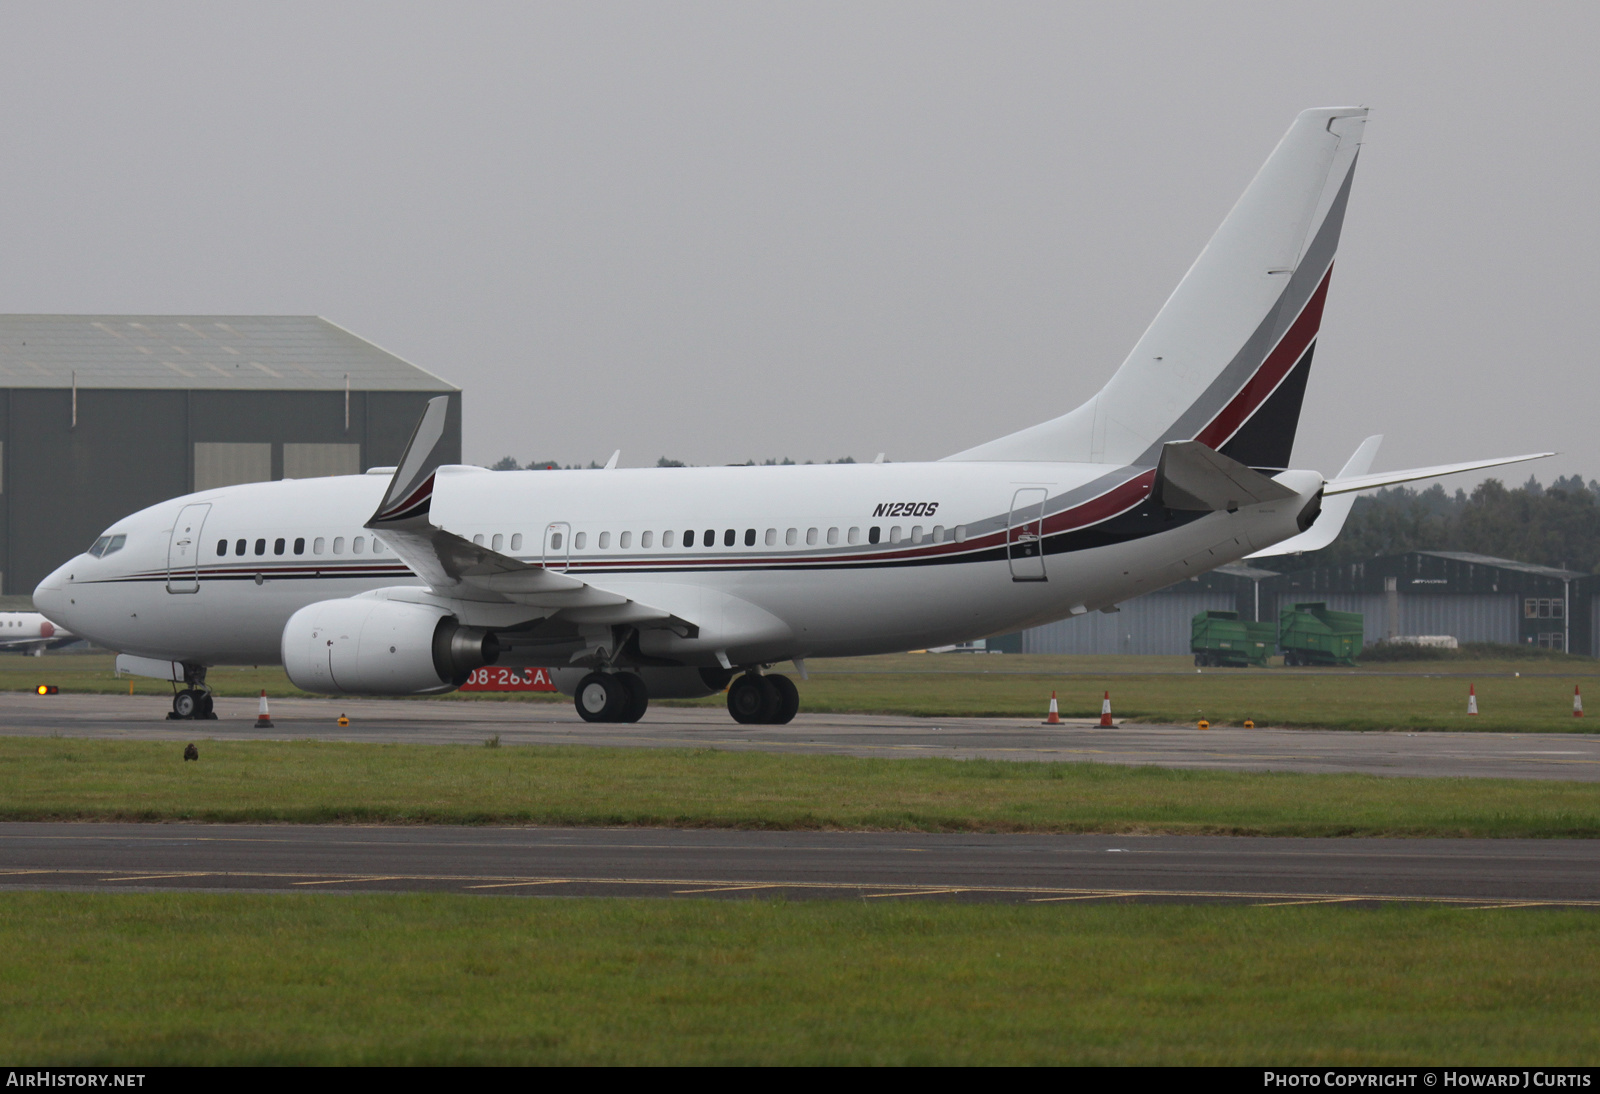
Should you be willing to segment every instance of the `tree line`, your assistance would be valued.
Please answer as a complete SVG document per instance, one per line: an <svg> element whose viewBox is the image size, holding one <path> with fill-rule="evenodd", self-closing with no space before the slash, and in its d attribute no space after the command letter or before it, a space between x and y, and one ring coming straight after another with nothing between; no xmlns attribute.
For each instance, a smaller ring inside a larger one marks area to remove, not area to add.
<svg viewBox="0 0 1600 1094"><path fill-rule="evenodd" d="M1584 572L1600 572L1600 483L1576 475L1557 479L1547 488L1532 476L1520 487L1507 488L1499 479L1487 479L1469 494L1460 488L1452 494L1436 483L1423 491L1401 486L1358 497L1342 534L1328 549L1295 556L1282 556L1262 561L1270 569L1291 570L1357 562L1368 558L1417 550L1440 550L1469 552Z"/></svg>

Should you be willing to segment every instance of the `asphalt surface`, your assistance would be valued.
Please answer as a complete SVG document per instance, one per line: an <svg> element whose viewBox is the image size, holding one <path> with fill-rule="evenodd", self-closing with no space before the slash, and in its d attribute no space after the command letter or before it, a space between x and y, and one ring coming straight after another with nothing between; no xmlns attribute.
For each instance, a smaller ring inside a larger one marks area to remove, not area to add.
<svg viewBox="0 0 1600 1094"><path fill-rule="evenodd" d="M787 726L740 726L718 708L652 707L644 721L627 726L583 723L569 703L466 701L280 699L271 702L272 729L256 729L257 700L218 699L216 722L166 722L167 702L150 696L92 695L41 696L0 692L0 735L60 736L138 740L303 739L431 744L478 744L497 734L503 745L551 744L659 748L702 748L885 757L931 756L1026 761L1079 761L1243 771L1350 772L1397 776L1522 778L1600 782L1600 737L1581 734L1405 733L1220 728L1202 731L1193 726L1123 725L1104 730L1090 721L1046 727L1037 720L802 714ZM350 715L349 727L336 725L341 712Z"/></svg>
<svg viewBox="0 0 1600 1094"><path fill-rule="evenodd" d="M506 896L606 896L969 901L1024 903L1099 901L1257 904L1430 902L1469 907L1568 906L1600 909L1600 841L1532 840L1261 839L1216 837L817 833L628 829L188 825L0 823L0 888L119 891L350 892L433 891Z"/></svg>

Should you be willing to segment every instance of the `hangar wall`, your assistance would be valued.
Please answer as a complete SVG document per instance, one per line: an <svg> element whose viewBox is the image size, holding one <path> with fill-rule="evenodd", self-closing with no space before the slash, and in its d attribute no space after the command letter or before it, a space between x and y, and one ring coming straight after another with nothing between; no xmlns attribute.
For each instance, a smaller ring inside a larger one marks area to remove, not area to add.
<svg viewBox="0 0 1600 1094"><path fill-rule="evenodd" d="M396 463L428 399L444 393L451 399L445 444L449 459L461 459L461 394L458 388L315 317L227 317L251 337L249 352L272 365L242 378L194 367L194 348L182 360L188 373L150 376L150 355L107 335L129 327L156 334L146 340L159 347L164 329L189 330L220 317L0 316L0 593L25 596L55 567L84 550L110 523L141 508L200 489L239 482L350 472Z"/></svg>

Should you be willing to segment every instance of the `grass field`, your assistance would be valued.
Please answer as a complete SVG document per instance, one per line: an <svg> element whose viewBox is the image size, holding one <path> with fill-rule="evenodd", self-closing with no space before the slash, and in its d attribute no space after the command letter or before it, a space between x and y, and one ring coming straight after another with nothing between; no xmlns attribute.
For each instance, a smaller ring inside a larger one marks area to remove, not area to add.
<svg viewBox="0 0 1600 1094"><path fill-rule="evenodd" d="M1136 832L1294 836L1600 837L1600 785L1591 783L1476 779L1405 779L1352 775L1218 772L1087 764L804 756L709 750L381 745L319 742L200 741L201 762L184 763L177 743L0 737L0 819L261 822L351 822L874 829L935 831Z"/></svg>
<svg viewBox="0 0 1600 1094"><path fill-rule="evenodd" d="M1572 718L1573 685L1590 683L1600 704L1600 662L1585 659L1383 664L1360 670L1195 669L1186 657L1074 657L905 654L814 663L809 681L798 681L804 711L890 713L917 716L1043 716L1052 689L1057 692L1063 716L1098 716L1103 691L1110 690L1116 716L1134 721L1184 723L1205 717L1215 724L1238 724L1249 717L1259 725L1361 729L1594 732L1600 721ZM49 658L0 658L0 690L28 690L40 682L56 683L66 692L126 692L131 684L138 695L170 696L171 686L157 681L115 677L110 656L60 655ZM279 668L214 668L208 680L221 695L254 696L265 687L271 696L302 695ZM454 693L438 701L570 702L561 696ZM1468 683L1476 687L1481 715L1466 716ZM691 702L720 707L722 696Z"/></svg>
<svg viewBox="0 0 1600 1094"><path fill-rule="evenodd" d="M1488 1064L1593 1065L1600 1056L1600 916L1584 913L1408 907L1047 906L517 899L422 895L299 896L7 893L0 897L0 1057L37 1064L833 1063L838 1064Z"/></svg>

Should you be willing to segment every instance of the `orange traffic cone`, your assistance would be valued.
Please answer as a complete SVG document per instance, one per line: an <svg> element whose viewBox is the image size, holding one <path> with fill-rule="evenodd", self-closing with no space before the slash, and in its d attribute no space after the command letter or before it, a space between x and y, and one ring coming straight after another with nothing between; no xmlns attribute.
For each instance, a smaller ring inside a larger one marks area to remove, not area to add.
<svg viewBox="0 0 1600 1094"><path fill-rule="evenodd" d="M1112 727L1113 723L1108 689L1104 694L1099 724L1102 727Z"/></svg>
<svg viewBox="0 0 1600 1094"><path fill-rule="evenodd" d="M1058 703L1056 693L1053 689L1049 704L1047 719L1041 724L1050 725L1057 725L1061 724L1058 711Z"/></svg>
<svg viewBox="0 0 1600 1094"><path fill-rule="evenodd" d="M260 693L258 718L255 724L256 728L273 728L274 724L269 717L267 693L263 688Z"/></svg>
<svg viewBox="0 0 1600 1094"><path fill-rule="evenodd" d="M1573 716L1581 718L1583 715L1583 710L1580 690L1578 685L1575 684L1573 706Z"/></svg>
<svg viewBox="0 0 1600 1094"><path fill-rule="evenodd" d="M1470 716L1475 716L1479 714L1475 695L1475 685L1469 684L1469 696L1467 714Z"/></svg>

